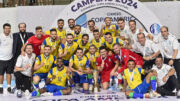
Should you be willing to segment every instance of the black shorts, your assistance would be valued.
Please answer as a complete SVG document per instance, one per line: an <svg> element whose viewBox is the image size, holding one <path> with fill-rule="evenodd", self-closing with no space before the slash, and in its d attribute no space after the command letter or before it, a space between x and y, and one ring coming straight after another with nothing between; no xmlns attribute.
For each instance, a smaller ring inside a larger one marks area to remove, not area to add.
<svg viewBox="0 0 180 101"><path fill-rule="evenodd" d="M7 74L12 74L14 70L14 65L13 67L14 62L11 60L13 59L9 60L5 61L7 60L3 61L5 60L0 60L0 75L4 75L5 71Z"/></svg>

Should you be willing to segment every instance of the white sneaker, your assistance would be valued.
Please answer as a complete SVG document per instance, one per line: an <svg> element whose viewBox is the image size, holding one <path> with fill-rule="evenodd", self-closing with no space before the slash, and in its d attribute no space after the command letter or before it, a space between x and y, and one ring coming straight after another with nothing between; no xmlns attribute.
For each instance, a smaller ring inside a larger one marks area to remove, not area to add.
<svg viewBox="0 0 180 101"><path fill-rule="evenodd" d="M31 94L27 89L24 94L25 94L25 97L28 101L31 97Z"/></svg>
<svg viewBox="0 0 180 101"><path fill-rule="evenodd" d="M161 95L155 91L151 91L150 94L152 94L153 97L157 97L157 98L161 97Z"/></svg>
<svg viewBox="0 0 180 101"><path fill-rule="evenodd" d="M48 92L44 92L46 93L41 94L41 96L53 96L53 93Z"/></svg>
<svg viewBox="0 0 180 101"><path fill-rule="evenodd" d="M23 97L22 96L22 91L21 90L17 90L16 96L19 98Z"/></svg>

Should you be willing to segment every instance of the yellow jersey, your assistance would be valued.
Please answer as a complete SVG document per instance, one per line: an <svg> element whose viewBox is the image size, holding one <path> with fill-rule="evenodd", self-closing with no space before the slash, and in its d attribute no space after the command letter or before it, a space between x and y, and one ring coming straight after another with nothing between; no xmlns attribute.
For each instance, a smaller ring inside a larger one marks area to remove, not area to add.
<svg viewBox="0 0 180 101"><path fill-rule="evenodd" d="M90 43L89 42L85 43L87 44L83 46L82 44L82 40L80 39L77 41L78 47L83 49L83 53L87 52L89 49Z"/></svg>
<svg viewBox="0 0 180 101"><path fill-rule="evenodd" d="M124 41L123 40L116 37L113 37L112 43L110 44L106 41L104 42L104 46L109 49L112 50L113 49L113 45L116 43L120 44L120 46L123 46L124 45Z"/></svg>
<svg viewBox="0 0 180 101"><path fill-rule="evenodd" d="M57 35L57 36L61 38L61 39L66 38L66 32L64 28L62 31L59 31L56 27ZM50 30L49 30L45 32L47 35L50 35Z"/></svg>
<svg viewBox="0 0 180 101"><path fill-rule="evenodd" d="M99 42L95 42L97 41L94 39L91 41L91 44L95 45L98 50L99 50L100 47L104 45L105 40L104 37L100 37Z"/></svg>
<svg viewBox="0 0 180 101"><path fill-rule="evenodd" d="M36 58L35 64L36 64L40 65L43 61L45 63L44 66L40 67L39 69L34 72L34 74L39 73L48 73L51 68L55 66L56 62L56 57L50 54L49 57L45 58L44 54L42 54L37 57Z"/></svg>
<svg viewBox="0 0 180 101"><path fill-rule="evenodd" d="M82 34L80 32L79 35L77 35L74 33L73 32L74 38L75 43L76 42L80 39L82 39Z"/></svg>
<svg viewBox="0 0 180 101"><path fill-rule="evenodd" d="M78 59L76 55L73 55L70 60L70 63L73 63L73 68L77 70L81 67L84 71L85 69L91 67L89 65L89 61L87 57L85 56L83 56L81 60Z"/></svg>
<svg viewBox="0 0 180 101"><path fill-rule="evenodd" d="M57 57L58 55L58 45L60 42L61 41L56 41L56 40L53 42L52 42L50 37L49 37L47 38L46 38L43 42L41 46L41 49L44 49L44 46L48 45L52 47L53 49L54 47L54 50L51 54Z"/></svg>
<svg viewBox="0 0 180 101"><path fill-rule="evenodd" d="M106 32L111 32L112 36L115 37L116 35L116 25L112 25L108 28L107 26L102 29L102 30L103 35L105 35Z"/></svg>
<svg viewBox="0 0 180 101"><path fill-rule="evenodd" d="M55 79L54 79L49 83L52 84L59 86L64 87L66 86L66 84L67 79L69 79L69 78L67 74L67 70L66 67L63 67L62 70L60 70L59 72L58 67L53 67L55 68L52 68L49 72L47 77L51 79L53 76L54 74L56 76Z"/></svg>
<svg viewBox="0 0 180 101"><path fill-rule="evenodd" d="M133 72L129 72L129 69L128 68L124 70L123 80L124 79L126 79L128 84L131 89L135 89L138 85L142 83L141 76L141 74L144 74L144 69L140 68L134 68L134 71ZM131 79L132 77L132 81Z"/></svg>
<svg viewBox="0 0 180 101"><path fill-rule="evenodd" d="M66 49L67 51L67 55L63 57L63 60L69 60L75 52L78 46L79 45L75 42L72 42L74 43L70 46L67 45L67 41L65 44L61 44L59 48L59 53L64 53Z"/></svg>
<svg viewBox="0 0 180 101"><path fill-rule="evenodd" d="M96 59L99 55L99 52L95 52L95 55L92 55L88 52L86 55L87 59L88 58L90 62L90 67L94 69L96 69ZM91 61L91 59L92 59L92 60Z"/></svg>

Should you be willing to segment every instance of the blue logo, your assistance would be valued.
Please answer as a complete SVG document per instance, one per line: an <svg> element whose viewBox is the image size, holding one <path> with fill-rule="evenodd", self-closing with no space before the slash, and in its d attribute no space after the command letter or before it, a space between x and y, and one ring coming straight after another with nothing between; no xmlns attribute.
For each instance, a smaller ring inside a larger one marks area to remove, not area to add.
<svg viewBox="0 0 180 101"><path fill-rule="evenodd" d="M155 23L151 25L150 28L150 32L155 35L156 35L160 34L160 28L161 28L159 24Z"/></svg>
<svg viewBox="0 0 180 101"><path fill-rule="evenodd" d="M82 27L87 28L87 18L86 14L83 14L83 15L79 17L76 21L77 26L78 25L81 25Z"/></svg>

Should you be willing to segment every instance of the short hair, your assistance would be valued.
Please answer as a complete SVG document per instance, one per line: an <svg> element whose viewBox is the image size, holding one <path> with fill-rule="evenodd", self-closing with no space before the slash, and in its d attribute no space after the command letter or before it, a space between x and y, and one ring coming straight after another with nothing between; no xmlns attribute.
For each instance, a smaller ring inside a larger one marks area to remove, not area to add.
<svg viewBox="0 0 180 101"><path fill-rule="evenodd" d="M67 32L66 37L71 36L73 37L73 34L69 33L68 34Z"/></svg>
<svg viewBox="0 0 180 101"><path fill-rule="evenodd" d="M120 46L118 43L115 43L114 45L113 43L113 47L117 45Z"/></svg>
<svg viewBox="0 0 180 101"><path fill-rule="evenodd" d="M64 60L60 57L58 57L57 60L62 59L60 60Z"/></svg>
<svg viewBox="0 0 180 101"><path fill-rule="evenodd" d="M28 46L31 46L33 49L33 45L29 43L29 44L26 45L24 49L24 52Z"/></svg>
<svg viewBox="0 0 180 101"><path fill-rule="evenodd" d="M122 21L125 22L124 18L120 17L117 21L118 23L118 21Z"/></svg>
<svg viewBox="0 0 180 101"><path fill-rule="evenodd" d="M80 27L81 29L81 25L75 25L75 27Z"/></svg>
<svg viewBox="0 0 180 101"><path fill-rule="evenodd" d="M161 54L159 55L154 59L161 58L163 61L163 58Z"/></svg>
<svg viewBox="0 0 180 101"><path fill-rule="evenodd" d="M50 45L46 45L45 44L44 49L47 47L49 47L51 50L51 46Z"/></svg>
<svg viewBox="0 0 180 101"><path fill-rule="evenodd" d="M93 22L95 25L95 21L94 20L90 20L89 19L88 24L91 22Z"/></svg>
<svg viewBox="0 0 180 101"><path fill-rule="evenodd" d="M145 38L145 34L141 32L140 31L137 35L137 39L138 37L138 36L142 34Z"/></svg>
<svg viewBox="0 0 180 101"><path fill-rule="evenodd" d="M105 21L106 19L110 19L111 21L111 18L109 17L105 17Z"/></svg>
<svg viewBox="0 0 180 101"><path fill-rule="evenodd" d="M130 25L130 22L134 22L135 26L136 25L136 21L134 20L130 20L129 23Z"/></svg>
<svg viewBox="0 0 180 101"><path fill-rule="evenodd" d="M88 34L84 34L83 33L82 38L86 36L87 36L89 40L89 35Z"/></svg>
<svg viewBox="0 0 180 101"><path fill-rule="evenodd" d="M164 28L167 30L168 33L169 30L167 26L162 26L161 29Z"/></svg>
<svg viewBox="0 0 180 101"><path fill-rule="evenodd" d="M77 52L79 50L83 51L83 49L78 47L76 51Z"/></svg>
<svg viewBox="0 0 180 101"><path fill-rule="evenodd" d="M99 49L99 52L104 49L107 51L106 47L105 46L101 46Z"/></svg>
<svg viewBox="0 0 180 101"><path fill-rule="evenodd" d="M97 47L93 44L92 43L89 47L89 48L92 47L96 48Z"/></svg>
<svg viewBox="0 0 180 101"><path fill-rule="evenodd" d="M34 29L39 30L41 29L42 31L42 26L38 26Z"/></svg>
<svg viewBox="0 0 180 101"><path fill-rule="evenodd" d="M50 29L50 33L54 31L57 32L57 30L53 28L54 29Z"/></svg>
<svg viewBox="0 0 180 101"><path fill-rule="evenodd" d="M112 36L112 33L110 32L106 32L105 35L109 35Z"/></svg>
<svg viewBox="0 0 180 101"><path fill-rule="evenodd" d="M64 22L64 20L62 19L58 19L57 22L61 22L60 21Z"/></svg>
<svg viewBox="0 0 180 101"><path fill-rule="evenodd" d="M72 18L68 19L68 24L70 20L73 20L74 22L76 21Z"/></svg>
<svg viewBox="0 0 180 101"><path fill-rule="evenodd" d="M131 59L127 61L129 62L127 63L131 62L134 62L135 64L135 61Z"/></svg>
<svg viewBox="0 0 180 101"><path fill-rule="evenodd" d="M93 32L99 32L99 29L94 29Z"/></svg>
<svg viewBox="0 0 180 101"><path fill-rule="evenodd" d="M3 30L6 26L11 28L11 25L9 23L5 23L3 26Z"/></svg>
<svg viewBox="0 0 180 101"><path fill-rule="evenodd" d="M20 25L23 24L24 24L26 28L26 23L23 22L18 24L18 28L20 28Z"/></svg>

